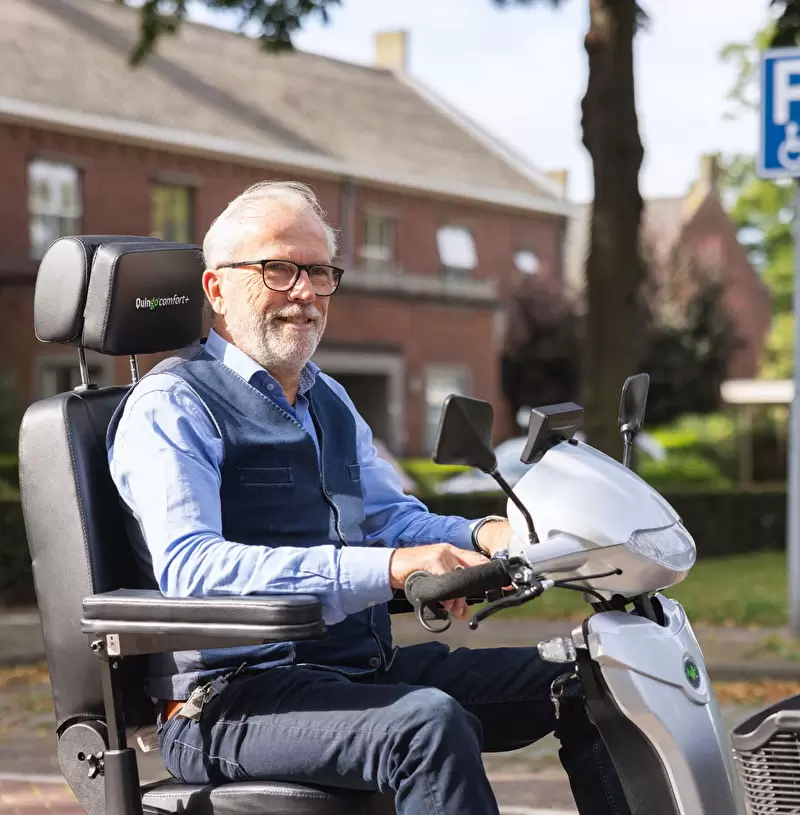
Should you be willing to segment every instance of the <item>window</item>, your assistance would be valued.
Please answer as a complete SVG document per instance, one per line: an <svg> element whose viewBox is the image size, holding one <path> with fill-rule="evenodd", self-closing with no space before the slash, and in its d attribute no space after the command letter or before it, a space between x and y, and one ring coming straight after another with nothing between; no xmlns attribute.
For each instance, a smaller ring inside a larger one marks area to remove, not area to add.
<svg viewBox="0 0 800 815"><path fill-rule="evenodd" d="M477 256L475 244L471 231L464 227L449 225L439 228L437 235L437 245L441 263L445 275L451 275L462 276L465 272L473 270L477 264Z"/></svg>
<svg viewBox="0 0 800 815"><path fill-rule="evenodd" d="M366 271L380 271L390 269L394 266L395 252L395 240L396 224L395 219L389 216L373 212L366 212L363 217L363 242L359 250L359 255Z"/></svg>
<svg viewBox="0 0 800 815"><path fill-rule="evenodd" d="M42 357L37 359L37 398L41 399L72 390L81 383L80 369L77 358L70 355ZM87 353L87 364L90 382L99 386L103 387L113 384L113 360L109 359L95 360L90 360Z"/></svg>
<svg viewBox="0 0 800 815"><path fill-rule="evenodd" d="M37 159L30 162L28 170L29 204L29 239L31 257L41 258L52 242L61 236L81 233L82 203L80 173L77 167L66 163L59 163Z"/></svg>
<svg viewBox="0 0 800 815"><path fill-rule="evenodd" d="M427 367L425 396L426 402L426 443L428 450L432 451L435 444L444 401L451 394L468 395L469 370L465 366L453 365L435 365Z"/></svg>
<svg viewBox="0 0 800 815"><path fill-rule="evenodd" d="M192 243L193 231L193 220L192 216L193 202L193 190L189 187L175 184L159 183L154 183L152 187L152 226L151 235L169 241Z"/></svg>
<svg viewBox="0 0 800 815"><path fill-rule="evenodd" d="M521 249L516 252L514 256L514 262L517 269L523 274L534 275L538 273L540 266L539 259L533 251L526 249Z"/></svg>

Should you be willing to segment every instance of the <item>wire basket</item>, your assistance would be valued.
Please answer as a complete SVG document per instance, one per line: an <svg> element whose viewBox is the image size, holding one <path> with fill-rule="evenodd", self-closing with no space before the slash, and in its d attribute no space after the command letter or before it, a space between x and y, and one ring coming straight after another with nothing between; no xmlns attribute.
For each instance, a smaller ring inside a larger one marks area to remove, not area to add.
<svg viewBox="0 0 800 815"><path fill-rule="evenodd" d="M742 783L750 815L800 815L800 694L788 698L760 711L734 728L731 735L734 760Z"/></svg>

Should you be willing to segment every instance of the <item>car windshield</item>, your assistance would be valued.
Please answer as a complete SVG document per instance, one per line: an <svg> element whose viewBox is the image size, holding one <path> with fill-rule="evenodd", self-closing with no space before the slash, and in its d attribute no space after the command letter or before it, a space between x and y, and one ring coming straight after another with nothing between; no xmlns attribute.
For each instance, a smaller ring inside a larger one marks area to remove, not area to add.
<svg viewBox="0 0 800 815"><path fill-rule="evenodd" d="M507 477L515 474L520 476L529 469L530 465L523 464L520 459L526 442L525 437L517 437L505 441L498 445L495 451L499 470L501 474Z"/></svg>

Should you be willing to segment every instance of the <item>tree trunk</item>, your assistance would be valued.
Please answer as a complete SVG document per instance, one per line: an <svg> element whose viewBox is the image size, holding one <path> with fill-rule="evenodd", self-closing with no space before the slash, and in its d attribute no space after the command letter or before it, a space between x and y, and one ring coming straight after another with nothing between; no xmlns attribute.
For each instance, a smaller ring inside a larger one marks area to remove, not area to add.
<svg viewBox="0 0 800 815"><path fill-rule="evenodd" d="M589 0L590 26L585 41L589 64L589 80L582 106L583 142L593 161L594 195L586 276L587 307L582 401L585 408L585 428L589 442L615 458L621 458L621 443L618 433L617 417L621 387L626 377L634 373L639 360L637 330L637 299L644 268L639 251L639 224L642 208L638 177L643 154L635 105L633 65L633 41L636 19L636 3L632 0Z"/></svg>

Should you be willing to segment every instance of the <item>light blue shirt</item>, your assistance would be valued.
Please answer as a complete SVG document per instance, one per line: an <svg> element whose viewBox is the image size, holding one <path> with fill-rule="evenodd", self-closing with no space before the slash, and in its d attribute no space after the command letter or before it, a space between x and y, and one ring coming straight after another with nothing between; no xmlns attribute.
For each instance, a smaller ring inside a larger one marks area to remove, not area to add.
<svg viewBox="0 0 800 815"><path fill-rule="evenodd" d="M388 564L394 547L445 542L470 550L473 522L460 517L434 515L416 498L403 493L399 478L389 463L377 455L371 432L341 385L309 362L303 370L295 405L290 406L279 383L261 366L212 330L204 349L295 417L320 448L305 394L320 375L353 412L357 433L357 450L366 519L361 526L367 546L337 547L326 543L307 548L251 546L224 539L222 532L220 492L224 444L213 418L199 396L182 378L167 371L145 376L128 398L108 457L113 480L121 496L141 525L158 585L166 596L235 595L282 593L314 594L321 600L325 622L331 625L369 606L392 599Z"/></svg>

